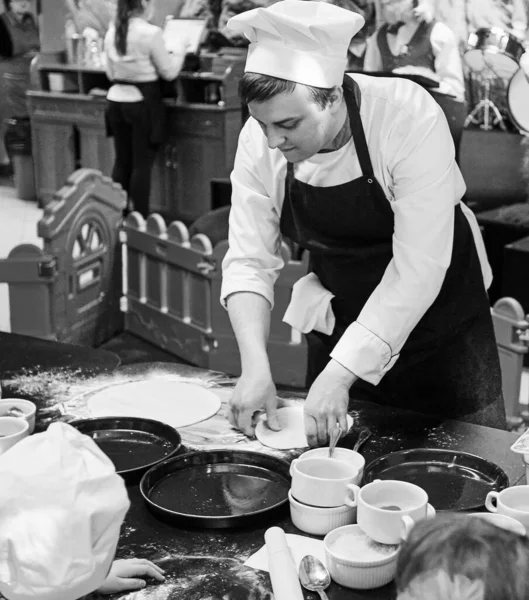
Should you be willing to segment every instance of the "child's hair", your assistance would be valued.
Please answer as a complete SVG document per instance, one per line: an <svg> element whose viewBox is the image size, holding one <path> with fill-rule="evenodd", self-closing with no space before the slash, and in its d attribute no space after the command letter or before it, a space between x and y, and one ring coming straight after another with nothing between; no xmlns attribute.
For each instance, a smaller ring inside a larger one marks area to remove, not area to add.
<svg viewBox="0 0 529 600"><path fill-rule="evenodd" d="M481 518L458 514L448 514L421 521L414 526L409 537L402 545L397 564L397 582L398 600L506 600L525 600L529 598L529 541L526 537L500 528Z"/></svg>
<svg viewBox="0 0 529 600"><path fill-rule="evenodd" d="M123 56L127 53L127 39L129 20L132 15L143 12L143 8L142 0L118 0L115 21L115 47L118 55Z"/></svg>

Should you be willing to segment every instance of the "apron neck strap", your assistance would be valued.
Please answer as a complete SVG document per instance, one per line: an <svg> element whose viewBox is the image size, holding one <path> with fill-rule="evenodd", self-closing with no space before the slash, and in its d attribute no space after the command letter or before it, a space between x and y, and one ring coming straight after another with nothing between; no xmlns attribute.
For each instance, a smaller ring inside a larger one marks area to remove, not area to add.
<svg viewBox="0 0 529 600"><path fill-rule="evenodd" d="M360 111L361 95L359 86L352 78L346 75L343 83L344 97L346 101L352 135L363 176L374 177L374 173L369 153L367 142L360 115Z"/></svg>

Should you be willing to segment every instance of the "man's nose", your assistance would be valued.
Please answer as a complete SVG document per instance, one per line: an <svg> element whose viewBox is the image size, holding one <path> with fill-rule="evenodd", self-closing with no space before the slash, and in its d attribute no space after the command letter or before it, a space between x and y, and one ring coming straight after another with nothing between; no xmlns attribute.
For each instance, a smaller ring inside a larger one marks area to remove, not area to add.
<svg viewBox="0 0 529 600"><path fill-rule="evenodd" d="M275 149L282 146L285 141L285 136L281 132L269 128L267 133L267 137L268 145L270 149Z"/></svg>

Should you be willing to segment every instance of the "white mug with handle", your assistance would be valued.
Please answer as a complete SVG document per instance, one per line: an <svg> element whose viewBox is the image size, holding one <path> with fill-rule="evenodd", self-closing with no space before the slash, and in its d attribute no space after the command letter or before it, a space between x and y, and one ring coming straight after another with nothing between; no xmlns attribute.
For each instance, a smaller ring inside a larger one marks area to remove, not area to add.
<svg viewBox="0 0 529 600"><path fill-rule="evenodd" d="M347 486L351 494L346 500L346 504L357 508L357 522L360 527L370 538L379 543L392 545L401 543L408 535L415 522L421 519L435 517L435 508L428 503L428 494L421 488L412 483L396 480L376 480L360 488L352 483Z"/></svg>

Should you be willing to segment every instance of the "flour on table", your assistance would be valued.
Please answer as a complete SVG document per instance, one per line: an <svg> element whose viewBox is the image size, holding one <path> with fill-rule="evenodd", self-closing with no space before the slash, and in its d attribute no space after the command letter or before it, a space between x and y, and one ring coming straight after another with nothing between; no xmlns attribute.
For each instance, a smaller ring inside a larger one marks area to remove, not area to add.
<svg viewBox="0 0 529 600"><path fill-rule="evenodd" d="M157 420L176 428L189 426L207 419L216 414L222 405L219 397L209 390L197 385L168 380L148 380L146 381L135 381L109 387L95 393L88 401L88 407L93 417L107 417L112 416L146 418Z"/></svg>
<svg viewBox="0 0 529 600"><path fill-rule="evenodd" d="M305 434L304 423L303 406L278 408L277 412L278 418L282 428L280 431L274 431L269 428L267 424L266 415L262 415L256 425L255 432L256 438L264 445L273 448L283 450L298 448L303 448L308 446L308 442ZM348 431L353 423L353 419L347 414Z"/></svg>

